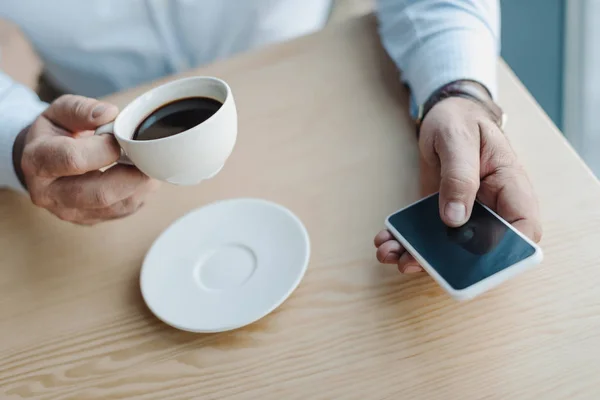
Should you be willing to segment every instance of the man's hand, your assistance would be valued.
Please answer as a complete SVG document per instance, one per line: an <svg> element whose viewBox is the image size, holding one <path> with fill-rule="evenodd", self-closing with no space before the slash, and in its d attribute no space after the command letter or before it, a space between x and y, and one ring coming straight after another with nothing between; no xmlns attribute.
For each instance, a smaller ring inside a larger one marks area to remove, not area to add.
<svg viewBox="0 0 600 400"><path fill-rule="evenodd" d="M421 178L422 196L440 191L440 217L450 227L461 227L469 218L476 197L527 236L537 242L541 239L542 232L537 201L530 182L525 172L505 135L481 106L470 100L454 97L441 101L432 108L425 118L421 126L419 145L421 156ZM375 237L378 261L397 265L401 273L417 272L423 270L417 262L392 236L388 231L384 230Z"/></svg>
<svg viewBox="0 0 600 400"><path fill-rule="evenodd" d="M61 97L51 104L48 109L18 136L13 153L17 175L23 180L29 191L33 203L39 207L46 208L61 219L79 224L91 225L102 221L123 217L136 211L143 203L143 198L157 186L157 182L149 178L134 167L123 165L116 165L101 173L99 169L115 163L120 155L120 149L114 138L109 135L93 136L94 129L115 119L119 111L115 106L92 99L76 96L68 95Z"/></svg>

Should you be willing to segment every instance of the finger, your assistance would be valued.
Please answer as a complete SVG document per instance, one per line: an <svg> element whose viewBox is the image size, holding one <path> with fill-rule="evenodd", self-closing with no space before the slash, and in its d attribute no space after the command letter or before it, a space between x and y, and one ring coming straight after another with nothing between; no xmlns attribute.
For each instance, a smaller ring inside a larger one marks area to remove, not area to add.
<svg viewBox="0 0 600 400"><path fill-rule="evenodd" d="M392 234L386 229L384 229L377 234L374 240L374 243L375 247L378 247L389 240L392 240L393 238Z"/></svg>
<svg viewBox="0 0 600 400"><path fill-rule="evenodd" d="M378 247L376 254L377 258L381 263L390 264L396 264L400 256L405 250L403 246L399 242L395 240L389 240Z"/></svg>
<svg viewBox="0 0 600 400"><path fill-rule="evenodd" d="M536 242L541 241L542 230L537 202L530 184L526 177L525 173L521 167L509 167L497 171L483 180L480 196L481 201L489 207L496 211L499 215L521 232Z"/></svg>
<svg viewBox="0 0 600 400"><path fill-rule="evenodd" d="M54 199L57 204L65 208L86 209L99 209L108 207L134 195L136 192L144 195L156 189L157 183L134 167L125 165L117 165L103 172L96 171L77 176L60 178L51 183L48 189L48 196Z"/></svg>
<svg viewBox="0 0 600 400"><path fill-rule="evenodd" d="M67 131L75 133L80 131L93 130L102 125L113 121L117 116L119 111L117 107L111 104L94 99L73 95L65 95L60 97L55 101L44 111L43 115L54 124L67 130Z"/></svg>
<svg viewBox="0 0 600 400"><path fill-rule="evenodd" d="M406 274L410 274L419 272L423 271L422 267L419 264L411 254L405 251L400 257L398 261L398 268L401 273Z"/></svg>
<svg viewBox="0 0 600 400"><path fill-rule="evenodd" d="M528 237L537 242L541 240L542 232L541 221L537 199L532 185L524 169L518 162L508 140L495 125L490 125L483 128L489 130L482 136L486 138L482 151L482 164L484 168L479 199L486 205L494 210L503 218Z"/></svg>
<svg viewBox="0 0 600 400"><path fill-rule="evenodd" d="M89 209L84 211L83 214L87 220L96 221L105 221L123 218L133 214L139 210L144 204L143 200L144 196L140 195L135 195L120 201L108 207L99 209Z"/></svg>
<svg viewBox="0 0 600 400"><path fill-rule="evenodd" d="M436 149L440 162L441 175L440 188L440 215L445 224L451 227L457 227L463 225L470 217L473 205L479 188L480 176L480 148L479 131L475 133L466 131L466 129L478 129L478 127L465 128L465 131L460 131L452 134L440 135L436 138Z"/></svg>
<svg viewBox="0 0 600 400"><path fill-rule="evenodd" d="M74 138L67 136L54 136L38 140L29 147L23 155L25 163L32 166L35 175L40 177L51 178L80 175L90 171L94 171L112 164L120 157L120 149L116 141L109 135L99 135L86 137Z"/></svg>
<svg viewBox="0 0 600 400"><path fill-rule="evenodd" d="M439 164L435 164L433 165L428 163L425 158L421 154L420 159L420 166L419 170L420 178L419 177L420 184L420 191L421 197L426 197L430 195L439 191L440 185L440 177Z"/></svg>
<svg viewBox="0 0 600 400"><path fill-rule="evenodd" d="M142 207L144 203L140 196L132 196L113 205L102 209L94 209L86 210L76 209L58 208L51 211L59 218L59 219L79 225L93 225L105 221L123 218L136 212Z"/></svg>
<svg viewBox="0 0 600 400"><path fill-rule="evenodd" d="M540 223L534 219L522 219L512 223L513 227L536 243L540 242L543 235L543 230Z"/></svg>

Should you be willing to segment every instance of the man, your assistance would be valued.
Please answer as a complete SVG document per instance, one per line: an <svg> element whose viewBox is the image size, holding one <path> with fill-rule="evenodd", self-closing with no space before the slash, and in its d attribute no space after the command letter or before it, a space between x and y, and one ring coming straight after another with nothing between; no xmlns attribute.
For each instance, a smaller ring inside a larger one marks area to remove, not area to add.
<svg viewBox="0 0 600 400"><path fill-rule="evenodd" d="M44 80L54 89L83 96L64 96L48 105L40 101L35 94L0 73L0 185L17 190L27 189L34 204L46 208L62 219L83 224L90 224L127 215L136 211L156 184L133 167L118 165L104 172L98 170L114 162L120 151L109 135L93 136L88 132L116 117L117 107L92 99L100 96L257 47L316 31L325 24L331 0L87 0L58 0L32 3L19 0L2 0L0 16L11 20L21 27L45 62ZM499 46L499 6L497 0L378 0L376 4L382 42L411 90L414 117L418 119L424 193L440 190L440 214L448 226L460 226L468 219L476 196L534 240L539 240L541 232L536 201L530 183L501 129L501 112L493 101L496 91L495 73ZM421 268L385 230L375 238L379 261L397 264L401 272L416 272Z"/></svg>

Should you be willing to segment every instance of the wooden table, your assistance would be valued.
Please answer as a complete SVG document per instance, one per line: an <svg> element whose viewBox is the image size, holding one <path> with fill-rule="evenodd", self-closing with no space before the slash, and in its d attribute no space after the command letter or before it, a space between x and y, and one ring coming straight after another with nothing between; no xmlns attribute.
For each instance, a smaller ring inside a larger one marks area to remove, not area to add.
<svg viewBox="0 0 600 400"><path fill-rule="evenodd" d="M543 265L466 304L453 302L428 276L401 276L393 266L380 266L375 259L372 237L382 227L384 216L418 198L418 159L413 127L407 114L407 94L398 82L395 70L380 48L372 17L333 27L310 37L249 54L194 72L220 76L231 83L238 104L240 121L239 144L220 176L197 187L163 187L139 215L88 229L61 222L16 195L3 192L0 203L0 398L99 399L119 398L154 399L557 399L598 399L600 392L600 185L505 64L499 66L501 103L509 115L508 133L529 170L540 197L545 228ZM300 287L276 312L248 327L227 333L202 335L180 332L161 323L148 312L140 296L138 279L142 258L155 238L175 219L190 210L216 200L243 196L266 198L285 205L301 217L310 232L313 250L309 269ZM111 100L123 106L145 88L112 96Z"/></svg>

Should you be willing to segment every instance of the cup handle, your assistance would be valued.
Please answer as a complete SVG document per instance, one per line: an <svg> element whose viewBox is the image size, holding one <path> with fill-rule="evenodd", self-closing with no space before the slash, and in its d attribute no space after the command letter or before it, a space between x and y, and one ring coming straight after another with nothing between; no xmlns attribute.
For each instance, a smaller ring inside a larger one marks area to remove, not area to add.
<svg viewBox="0 0 600 400"><path fill-rule="evenodd" d="M114 138L114 121L109 123L102 125L95 130L94 135L111 134ZM125 153L121 147L121 156L116 162L120 164L131 165L135 165L128 157Z"/></svg>

